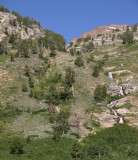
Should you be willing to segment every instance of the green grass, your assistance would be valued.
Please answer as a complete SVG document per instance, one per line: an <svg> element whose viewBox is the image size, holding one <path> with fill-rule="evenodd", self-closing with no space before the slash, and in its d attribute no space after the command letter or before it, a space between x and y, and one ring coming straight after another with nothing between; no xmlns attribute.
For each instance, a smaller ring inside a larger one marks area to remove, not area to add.
<svg viewBox="0 0 138 160"><path fill-rule="evenodd" d="M127 52L131 52L136 51L138 50L138 40L135 40L133 43L126 45Z"/></svg>
<svg viewBox="0 0 138 160"><path fill-rule="evenodd" d="M94 120L92 120L92 126L95 127L100 127L101 126L100 123Z"/></svg>
<svg viewBox="0 0 138 160"><path fill-rule="evenodd" d="M6 61L9 57L9 55L0 55L0 63L2 63L2 64L6 62Z"/></svg>
<svg viewBox="0 0 138 160"><path fill-rule="evenodd" d="M10 148L11 138L4 138L0 139L0 160L72 160L71 154L73 139L63 138L60 139L59 142L55 142L54 140L50 138L44 139L32 140L28 143L26 143L25 139L22 139L22 141L24 145L23 150L24 150L24 154L20 155L14 155L10 154Z"/></svg>
<svg viewBox="0 0 138 160"><path fill-rule="evenodd" d="M0 110L0 121L6 122L10 122L14 117L15 119L17 115L21 115L22 111L21 111L17 108L13 106L8 106L4 107L1 107Z"/></svg>
<svg viewBox="0 0 138 160"><path fill-rule="evenodd" d="M127 103L121 106L119 106L115 107L118 109L123 108L129 109L135 106L131 105L133 104Z"/></svg>
<svg viewBox="0 0 138 160"><path fill-rule="evenodd" d="M102 107L103 105L99 103L97 103L97 102L93 100L91 103L91 107L90 107L86 109L86 113L91 113L89 112L97 113L101 113L102 111Z"/></svg>
<svg viewBox="0 0 138 160"><path fill-rule="evenodd" d="M13 86L9 88L9 94L12 94L17 92L18 88L17 86Z"/></svg>

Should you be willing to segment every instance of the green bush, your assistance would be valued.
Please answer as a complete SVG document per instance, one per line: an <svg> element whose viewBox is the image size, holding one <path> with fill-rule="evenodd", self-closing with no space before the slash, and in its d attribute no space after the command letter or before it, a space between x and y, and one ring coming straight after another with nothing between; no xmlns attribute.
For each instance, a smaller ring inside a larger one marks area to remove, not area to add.
<svg viewBox="0 0 138 160"><path fill-rule="evenodd" d="M80 67L84 65L84 64L83 60L79 57L78 56L75 60L75 65L78 67Z"/></svg>
<svg viewBox="0 0 138 160"><path fill-rule="evenodd" d="M89 52L93 51L95 47L93 42L92 41L88 43L90 44L83 45L83 51L85 52Z"/></svg>
<svg viewBox="0 0 138 160"><path fill-rule="evenodd" d="M132 43L133 41L134 35L133 37L133 32L127 31L125 32L124 32L121 38L122 38L123 42L123 44Z"/></svg>
<svg viewBox="0 0 138 160"><path fill-rule="evenodd" d="M0 10L1 12L5 12L9 13L9 9L4 7L3 5L0 5Z"/></svg>
<svg viewBox="0 0 138 160"><path fill-rule="evenodd" d="M92 62L94 62L94 56L91 52L89 56L87 59L87 63Z"/></svg>
<svg viewBox="0 0 138 160"><path fill-rule="evenodd" d="M96 133L95 135L89 134L89 136L83 140L83 151L82 149L81 159L85 160L89 160L93 159L96 160L100 159L105 160L115 160L119 159L124 160L124 159L129 160L133 160L137 159L138 153L137 154L138 136L138 130L129 126L125 125L116 125L113 127L107 128L102 130L102 131Z"/></svg>
<svg viewBox="0 0 138 160"><path fill-rule="evenodd" d="M103 34L97 34L97 37L99 37L103 36Z"/></svg>
<svg viewBox="0 0 138 160"><path fill-rule="evenodd" d="M23 149L23 144L20 138L19 137L15 137L11 143L10 149L10 153L13 154L22 154L24 152Z"/></svg>
<svg viewBox="0 0 138 160"><path fill-rule="evenodd" d="M28 89L26 85L23 85L22 88L22 92L28 92Z"/></svg>
<svg viewBox="0 0 138 160"><path fill-rule="evenodd" d="M83 38L78 38L77 40L77 44L81 43L83 40Z"/></svg>
<svg viewBox="0 0 138 160"><path fill-rule="evenodd" d="M75 55L77 51L76 50L75 48L72 48L70 49L70 53L73 57Z"/></svg>
<svg viewBox="0 0 138 160"><path fill-rule="evenodd" d="M91 38L90 36L86 36L88 37L84 38L84 42L87 42L92 39Z"/></svg>
<svg viewBox="0 0 138 160"><path fill-rule="evenodd" d="M99 75L100 70L98 66L95 66L94 69L93 74L92 72L93 77L98 77Z"/></svg>
<svg viewBox="0 0 138 160"><path fill-rule="evenodd" d="M100 101L106 100L105 99L107 96L107 90L105 85L97 85L97 86L94 92L94 96L95 100Z"/></svg>
<svg viewBox="0 0 138 160"><path fill-rule="evenodd" d="M4 42L0 42L0 55L4 55L8 53L7 44Z"/></svg>

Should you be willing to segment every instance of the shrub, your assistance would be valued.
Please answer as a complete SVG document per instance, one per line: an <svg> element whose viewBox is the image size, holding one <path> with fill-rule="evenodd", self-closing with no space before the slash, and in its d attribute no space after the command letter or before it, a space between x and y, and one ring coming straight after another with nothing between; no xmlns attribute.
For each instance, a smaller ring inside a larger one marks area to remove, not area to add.
<svg viewBox="0 0 138 160"><path fill-rule="evenodd" d="M75 65L79 67L83 66L84 64L83 60L79 57L78 56L75 60Z"/></svg>
<svg viewBox="0 0 138 160"><path fill-rule="evenodd" d="M29 98L30 97L31 99L34 95L32 90L30 90Z"/></svg>
<svg viewBox="0 0 138 160"><path fill-rule="evenodd" d="M90 36L86 36L88 37L84 38L84 42L87 42L92 39L91 38Z"/></svg>
<svg viewBox="0 0 138 160"><path fill-rule="evenodd" d="M89 58L87 58L87 63L92 62L94 62L94 57L92 53L89 55Z"/></svg>
<svg viewBox="0 0 138 160"><path fill-rule="evenodd" d="M28 92L27 86L25 85L23 85L22 88L22 92Z"/></svg>
<svg viewBox="0 0 138 160"><path fill-rule="evenodd" d="M134 35L133 37L133 32L127 31L128 32L124 32L122 36L123 44L132 43L133 41Z"/></svg>
<svg viewBox="0 0 138 160"><path fill-rule="evenodd" d="M34 82L32 80L27 83L29 83L29 87L32 88L34 88Z"/></svg>
<svg viewBox="0 0 138 160"><path fill-rule="evenodd" d="M12 11L11 14L17 17L17 21L21 24L22 20L23 22L23 17L18 13L14 11Z"/></svg>
<svg viewBox="0 0 138 160"><path fill-rule="evenodd" d="M81 43L83 40L83 38L78 38L77 40L77 44Z"/></svg>
<svg viewBox="0 0 138 160"><path fill-rule="evenodd" d="M10 153L13 154L22 154L23 152L23 143L22 143L20 138L19 137L15 137L11 143L10 149Z"/></svg>
<svg viewBox="0 0 138 160"><path fill-rule="evenodd" d="M4 7L3 5L0 5L0 10L1 12L5 12L9 13L9 9Z"/></svg>
<svg viewBox="0 0 138 160"><path fill-rule="evenodd" d="M0 55L7 54L8 50L7 49L7 44L4 42L0 42Z"/></svg>
<svg viewBox="0 0 138 160"><path fill-rule="evenodd" d="M94 43L92 42L88 43L90 44L85 45L85 48L86 52L90 52L94 50L95 46L94 48Z"/></svg>
<svg viewBox="0 0 138 160"><path fill-rule="evenodd" d="M136 25L132 25L132 31L135 32L137 31L138 23L134 24Z"/></svg>
<svg viewBox="0 0 138 160"><path fill-rule="evenodd" d="M57 54L53 51L52 50L50 54L49 55L49 56L54 58Z"/></svg>
<svg viewBox="0 0 138 160"><path fill-rule="evenodd" d="M76 49L75 48L71 48L70 51L70 53L73 57L76 53Z"/></svg>
<svg viewBox="0 0 138 160"><path fill-rule="evenodd" d="M99 75L100 70L98 66L95 66L94 69L93 74L92 72L93 77L98 77Z"/></svg>
<svg viewBox="0 0 138 160"><path fill-rule="evenodd" d="M107 94L107 90L105 85L97 85L97 86L94 92L94 96L95 100L100 101L102 101L106 98Z"/></svg>

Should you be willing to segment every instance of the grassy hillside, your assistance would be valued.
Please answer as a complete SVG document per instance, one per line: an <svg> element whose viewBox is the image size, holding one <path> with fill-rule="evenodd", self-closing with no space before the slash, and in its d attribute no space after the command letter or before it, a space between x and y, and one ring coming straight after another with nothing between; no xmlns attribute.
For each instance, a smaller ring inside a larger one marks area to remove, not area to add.
<svg viewBox="0 0 138 160"><path fill-rule="evenodd" d="M138 47L138 41L134 41L130 43L115 45L103 45L96 48L92 45L87 48L84 53L76 50L66 51L65 41L64 37L46 29L42 37L32 37L22 40L19 35L13 35L7 34L7 39L0 42L0 159L5 160L19 159L23 160L48 159L52 160L71 159L101 159L106 160L111 159L115 160L120 158L121 159L135 160L137 156L138 114L138 80L138 70L137 66L138 62L138 57L137 53ZM113 108L109 107L110 102L117 100L117 104ZM124 119L124 124L118 125L120 116ZM17 13L13 14L23 21L27 18L20 17ZM33 20L27 20L28 23L35 23L39 24ZM124 95L120 95L120 86L122 88ZM113 113L113 109L117 112L118 117ZM113 78L108 77L110 72Z"/></svg>

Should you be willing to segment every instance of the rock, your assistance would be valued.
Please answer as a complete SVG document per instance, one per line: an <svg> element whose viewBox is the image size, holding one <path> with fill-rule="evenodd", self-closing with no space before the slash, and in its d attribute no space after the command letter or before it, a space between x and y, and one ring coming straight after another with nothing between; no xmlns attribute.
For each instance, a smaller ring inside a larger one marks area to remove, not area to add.
<svg viewBox="0 0 138 160"><path fill-rule="evenodd" d="M108 87L107 93L111 95L112 96L120 95L119 94L120 90L119 86L115 83L111 83L110 85L109 83L109 89Z"/></svg>
<svg viewBox="0 0 138 160"><path fill-rule="evenodd" d="M133 93L134 93L138 92L138 86L137 86L133 84L127 83L129 84L122 84L122 86L126 95Z"/></svg>
<svg viewBox="0 0 138 160"><path fill-rule="evenodd" d="M108 107L113 108L118 102L118 100L114 101L109 104L108 103Z"/></svg>
<svg viewBox="0 0 138 160"><path fill-rule="evenodd" d="M101 127L105 128L114 126L115 123L116 125L117 119L118 117L114 115L112 115L108 112L101 112L103 113L98 114L100 113L94 113L94 116L98 118L100 122L101 126Z"/></svg>
<svg viewBox="0 0 138 160"><path fill-rule="evenodd" d="M125 97L123 98L118 100L118 104L117 102L116 106L121 106L125 104L125 103L129 103L130 101L130 97Z"/></svg>
<svg viewBox="0 0 138 160"><path fill-rule="evenodd" d="M116 55L118 53L116 52L110 52L108 53L107 54L107 55L112 56Z"/></svg>
<svg viewBox="0 0 138 160"><path fill-rule="evenodd" d="M7 35L5 33L5 27L7 30L8 34L12 35L13 34L17 34L22 37L20 38L23 39L27 39L31 37L43 37L45 33L45 32L44 28L38 25L34 24L31 27L31 28L28 27L26 32L25 27L24 25L19 26L18 22L16 22L17 24L17 26L14 26L10 24L10 21L18 19L16 18L17 17L9 13L1 12L0 13L0 41L2 41Z"/></svg>

